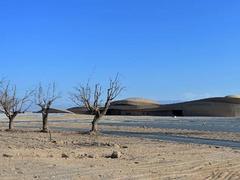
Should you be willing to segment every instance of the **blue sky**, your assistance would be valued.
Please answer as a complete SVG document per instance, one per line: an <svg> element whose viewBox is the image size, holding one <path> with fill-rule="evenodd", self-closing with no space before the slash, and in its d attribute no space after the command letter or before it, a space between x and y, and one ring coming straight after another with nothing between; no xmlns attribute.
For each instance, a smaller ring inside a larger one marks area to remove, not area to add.
<svg viewBox="0 0 240 180"><path fill-rule="evenodd" d="M179 100L194 99L211 96L221 96L240 93L240 53L239 49L240 35L240 1L235 0L123 0L37 0L8 0L0 2L0 75L6 77L18 85L20 90L33 87L40 82L47 83L55 80L63 96L67 97L69 91L78 83L85 83L90 75L93 82L101 82L105 85L108 78L119 72L121 76L121 80L126 89L120 98L131 97L142 97L160 100Z"/></svg>

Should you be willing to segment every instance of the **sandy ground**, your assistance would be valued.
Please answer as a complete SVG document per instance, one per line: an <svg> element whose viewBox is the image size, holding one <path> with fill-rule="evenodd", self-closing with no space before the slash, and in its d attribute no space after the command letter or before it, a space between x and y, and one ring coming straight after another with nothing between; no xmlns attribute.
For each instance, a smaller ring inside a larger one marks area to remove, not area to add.
<svg viewBox="0 0 240 180"><path fill-rule="evenodd" d="M36 127L41 126L39 117L25 115L17 118L15 125L17 131L9 132L5 131L7 124L3 118L0 127L0 179L61 179L146 179L223 179L240 179L240 150L228 148L205 145L201 145L177 143L129 137L121 137L110 135L104 135L92 136L81 133L83 129L89 128L89 124L91 117L87 116L68 115L62 116L52 116L49 121L51 127L65 127L79 129L80 132L76 131L53 131L51 141L49 134L39 133ZM140 127L131 128L129 127L117 127L113 125L111 126L101 126L102 129L133 131L138 132L154 132L175 133L186 136L206 137L210 138L239 140L239 133L216 133L188 131L165 129L155 129ZM114 151L120 152L121 156L115 160L110 157ZM72 120L76 119L83 119L83 123L66 122L65 120ZM125 117L114 117L120 119Z"/></svg>

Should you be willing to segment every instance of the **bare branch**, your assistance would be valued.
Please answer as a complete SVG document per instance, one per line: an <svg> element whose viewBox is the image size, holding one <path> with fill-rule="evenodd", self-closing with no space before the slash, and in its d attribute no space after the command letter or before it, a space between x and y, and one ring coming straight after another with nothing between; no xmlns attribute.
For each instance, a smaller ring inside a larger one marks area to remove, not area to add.
<svg viewBox="0 0 240 180"><path fill-rule="evenodd" d="M55 83L49 84L47 88L46 89L45 91L41 84L42 83L40 83L35 93L35 101L36 105L37 105L42 109L46 109L50 108L50 107L53 103L55 101L59 98L61 97L58 95L56 95L56 87Z"/></svg>

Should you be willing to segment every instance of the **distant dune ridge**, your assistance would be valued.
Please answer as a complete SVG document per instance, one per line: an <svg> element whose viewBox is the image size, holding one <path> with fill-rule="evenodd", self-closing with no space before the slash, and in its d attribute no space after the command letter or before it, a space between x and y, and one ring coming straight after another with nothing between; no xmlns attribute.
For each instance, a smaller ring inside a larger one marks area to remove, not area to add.
<svg viewBox="0 0 240 180"><path fill-rule="evenodd" d="M159 105L161 104L156 101L151 100L147 99L139 98L129 98L127 99L121 100L112 102L111 105L110 109L118 108L123 109L126 107L130 107L141 108L139 109L144 108L142 109L147 108L153 108L161 106Z"/></svg>
<svg viewBox="0 0 240 180"><path fill-rule="evenodd" d="M87 108L83 107L70 107L72 108L68 108L67 110L76 114L89 114L89 110L88 112Z"/></svg>
<svg viewBox="0 0 240 180"><path fill-rule="evenodd" d="M218 97L203 99L192 101L186 102L167 105L162 105L159 109L158 107L158 112L162 112L165 111L175 116L205 116L226 117L233 117L240 116L240 99L238 95L233 95L235 96Z"/></svg>
<svg viewBox="0 0 240 180"><path fill-rule="evenodd" d="M231 98L240 99L240 95L228 95L230 96L226 96L226 98Z"/></svg>
<svg viewBox="0 0 240 180"><path fill-rule="evenodd" d="M131 104L136 105L146 105L144 104L148 105L152 104L153 105L159 105L160 103L156 101L142 98L127 98L127 99L116 101L111 104L114 105L115 105L123 103Z"/></svg>
<svg viewBox="0 0 240 180"><path fill-rule="evenodd" d="M54 108L50 108L49 113L74 113L70 111L69 110L61 109ZM34 112L37 113L41 113L41 111L36 111L38 112Z"/></svg>
<svg viewBox="0 0 240 180"><path fill-rule="evenodd" d="M161 104L157 101L141 98L129 98L112 102L110 107L106 115L121 115L144 116L142 115L151 116L199 116L222 117L233 117L240 116L240 95L230 95L223 97L216 97L197 100L178 103L168 104ZM89 114L88 110L84 107L73 107L66 110L58 109L51 109L51 113L68 113L85 114Z"/></svg>

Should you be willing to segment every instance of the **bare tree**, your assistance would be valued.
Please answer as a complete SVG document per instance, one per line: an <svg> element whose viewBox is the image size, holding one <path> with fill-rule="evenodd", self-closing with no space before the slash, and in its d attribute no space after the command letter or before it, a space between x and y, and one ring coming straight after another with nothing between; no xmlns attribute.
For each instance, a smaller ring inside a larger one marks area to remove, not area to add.
<svg viewBox="0 0 240 180"><path fill-rule="evenodd" d="M49 111L54 101L56 101L59 97L59 95L56 95L56 88L55 83L50 83L47 88L44 89L40 83L36 91L35 97L35 101L36 105L40 107L41 108L42 118L42 132L48 132L48 119Z"/></svg>
<svg viewBox="0 0 240 180"><path fill-rule="evenodd" d="M30 99L33 93L33 91L26 91L24 96L20 98L18 97L17 96L17 90L16 85L10 85L10 82L4 83L5 82L1 82L0 87L0 111L6 115L9 120L9 130L12 130L13 128L13 122L15 118L19 113L23 113L27 111L30 107L32 103L32 102Z"/></svg>
<svg viewBox="0 0 240 180"><path fill-rule="evenodd" d="M85 106L90 113L94 115L94 118L92 122L92 126L91 131L92 133L96 133L98 130L97 126L98 122L107 112L109 108L112 101L121 93L124 88L121 85L119 80L119 76L117 75L114 79L110 79L109 86L108 90L107 88L107 93L105 101L103 105L103 107L101 107L101 105L103 101L101 100L102 94L102 88L100 84L95 84L95 85L92 92L92 90L88 83L87 84L86 86L80 86L75 88L75 92L71 94L71 100L78 106Z"/></svg>

